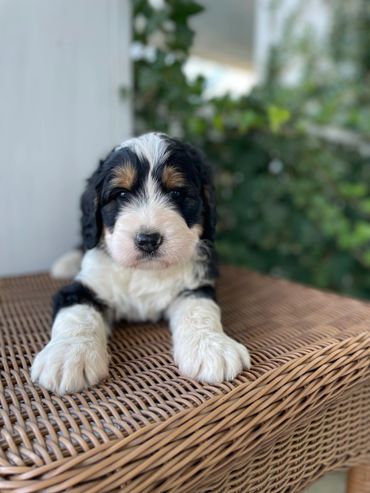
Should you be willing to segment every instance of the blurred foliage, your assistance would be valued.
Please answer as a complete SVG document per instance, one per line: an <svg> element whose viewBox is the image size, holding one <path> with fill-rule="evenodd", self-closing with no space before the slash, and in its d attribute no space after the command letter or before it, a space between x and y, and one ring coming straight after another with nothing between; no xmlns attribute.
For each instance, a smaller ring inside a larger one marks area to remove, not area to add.
<svg viewBox="0 0 370 493"><path fill-rule="evenodd" d="M308 122L341 127L357 132L359 136L368 137L370 133L370 2L366 0L335 0L326 3L331 12L331 27L327 40L318 35L314 27L304 20L312 2L301 2L286 20L281 41L271 49L266 84L261 88L260 97L268 96L269 100L276 101L300 117L306 116ZM285 80L288 67L299 74L294 84L294 90ZM278 9L280 2L276 2L274 9Z"/></svg>
<svg viewBox="0 0 370 493"><path fill-rule="evenodd" d="M149 0L133 0L134 40L132 51L134 59L134 92L133 99L136 133L153 130L162 131L187 140L203 150L214 167L219 206L218 251L225 261L242 264L257 270L364 297L370 297L370 173L369 158L362 154L358 144L331 142L312 130L315 126L329 124L348 128L359 139L366 138L370 129L370 96L368 83L370 60L370 17L368 1L354 0L358 10L349 8L345 0L337 0L338 10L335 16L328 47L318 46L310 29L296 34L294 27L302 12L298 9L286 22L285 35L278 46L272 46L265 84L255 88L251 94L235 99L229 95L210 99L204 98L205 82L201 76L189 82L183 72L194 36L188 21L203 10L199 2L188 0L162 0L160 7ZM294 59L304 60L301 80L289 89L283 81L284 67Z"/></svg>

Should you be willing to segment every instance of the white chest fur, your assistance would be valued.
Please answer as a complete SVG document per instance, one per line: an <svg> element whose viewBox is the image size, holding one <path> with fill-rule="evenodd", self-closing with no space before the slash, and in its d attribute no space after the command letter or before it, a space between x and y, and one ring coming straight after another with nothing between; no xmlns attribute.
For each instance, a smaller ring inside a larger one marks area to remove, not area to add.
<svg viewBox="0 0 370 493"><path fill-rule="evenodd" d="M81 270L76 279L80 281L95 291L99 298L112 308L114 320L123 318L130 321L155 321L164 316L167 308L178 294L185 289L192 289L197 286L197 280L200 274L198 265L193 259L185 264L160 270L127 269L121 267L114 263L106 253L100 249L96 248L86 252L82 262Z"/></svg>

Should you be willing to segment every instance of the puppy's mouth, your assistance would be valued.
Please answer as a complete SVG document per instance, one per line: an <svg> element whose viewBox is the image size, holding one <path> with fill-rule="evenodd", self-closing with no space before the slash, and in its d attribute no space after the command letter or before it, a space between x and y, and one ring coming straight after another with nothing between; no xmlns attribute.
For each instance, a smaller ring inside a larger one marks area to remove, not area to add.
<svg viewBox="0 0 370 493"><path fill-rule="evenodd" d="M160 252L156 251L152 252L139 252L137 256L137 261L140 262L150 262L162 260L163 256Z"/></svg>
<svg viewBox="0 0 370 493"><path fill-rule="evenodd" d="M152 270L154 270L165 269L173 265L175 265L170 262L169 262L164 259L139 259L141 260L134 261L129 267L133 269Z"/></svg>
<svg viewBox="0 0 370 493"><path fill-rule="evenodd" d="M168 260L163 252L158 250L151 252L138 252L137 256L133 263L132 267L137 268L154 269L161 268L165 268L174 264Z"/></svg>
<svg viewBox="0 0 370 493"><path fill-rule="evenodd" d="M150 270L165 269L181 263L182 259L177 256L170 255L166 248L166 245L161 245L159 248L153 251L147 252L136 249L136 254L134 258L130 263L130 268L145 269Z"/></svg>

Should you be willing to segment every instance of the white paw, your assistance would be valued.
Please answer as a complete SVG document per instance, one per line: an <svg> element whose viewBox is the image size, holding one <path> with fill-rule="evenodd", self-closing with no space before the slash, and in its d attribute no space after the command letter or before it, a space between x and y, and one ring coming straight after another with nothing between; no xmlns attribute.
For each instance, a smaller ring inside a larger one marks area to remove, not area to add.
<svg viewBox="0 0 370 493"><path fill-rule="evenodd" d="M199 330L193 331L185 337L178 338L175 342L174 349L174 359L181 373L202 382L215 383L234 379L242 370L250 367L250 357L247 348L225 334L206 330Z"/></svg>
<svg viewBox="0 0 370 493"><path fill-rule="evenodd" d="M86 338L75 338L69 342L65 340L52 340L36 357L33 363L31 371L31 378L33 382L37 382L49 390L61 394L80 391L85 388L90 387L96 384L108 374L108 364L109 360L107 351L105 346L103 347L94 340L86 340Z"/></svg>

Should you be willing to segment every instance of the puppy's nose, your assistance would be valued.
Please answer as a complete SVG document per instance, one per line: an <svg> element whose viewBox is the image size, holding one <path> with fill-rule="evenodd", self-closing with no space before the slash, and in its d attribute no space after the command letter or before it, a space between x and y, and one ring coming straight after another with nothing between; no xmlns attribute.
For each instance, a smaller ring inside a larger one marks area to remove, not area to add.
<svg viewBox="0 0 370 493"><path fill-rule="evenodd" d="M135 238L135 243L138 248L144 252L151 253L157 250L161 244L163 240L162 236L158 233L138 233Z"/></svg>

